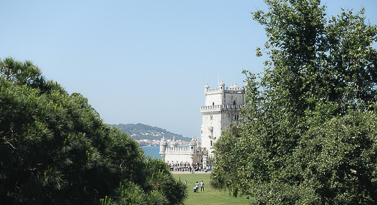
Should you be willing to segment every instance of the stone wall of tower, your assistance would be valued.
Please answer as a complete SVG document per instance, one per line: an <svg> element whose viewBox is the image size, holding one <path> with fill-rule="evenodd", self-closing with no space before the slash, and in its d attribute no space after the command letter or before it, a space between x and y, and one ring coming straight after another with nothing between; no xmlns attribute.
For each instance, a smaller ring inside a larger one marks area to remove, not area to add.
<svg viewBox="0 0 377 205"><path fill-rule="evenodd" d="M243 90L233 91L226 90L224 94L224 105L243 105L244 103L244 92Z"/></svg>
<svg viewBox="0 0 377 205"><path fill-rule="evenodd" d="M223 99L224 93L222 89L218 88L213 88L215 89L210 88L206 91L205 92L205 106L222 105L223 103Z"/></svg>
<svg viewBox="0 0 377 205"><path fill-rule="evenodd" d="M165 162L174 164L175 163L188 163L192 164L195 160L194 157L196 156L190 153L190 147L184 147L172 148L170 147L166 149L165 156Z"/></svg>
<svg viewBox="0 0 377 205"><path fill-rule="evenodd" d="M211 148L221 135L221 131L222 123L221 125L222 120L222 116L220 112L211 112L209 113L204 113L202 117L201 135L202 143L202 147L208 149L210 154L212 152Z"/></svg>

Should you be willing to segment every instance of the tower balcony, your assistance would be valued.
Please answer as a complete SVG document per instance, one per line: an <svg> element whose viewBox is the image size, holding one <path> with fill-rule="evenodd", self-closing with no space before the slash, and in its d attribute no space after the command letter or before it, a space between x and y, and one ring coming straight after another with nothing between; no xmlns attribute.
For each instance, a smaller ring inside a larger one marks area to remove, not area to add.
<svg viewBox="0 0 377 205"><path fill-rule="evenodd" d="M215 112L230 111L239 111L245 105L212 105L210 106L201 106L200 109L201 113L211 112Z"/></svg>

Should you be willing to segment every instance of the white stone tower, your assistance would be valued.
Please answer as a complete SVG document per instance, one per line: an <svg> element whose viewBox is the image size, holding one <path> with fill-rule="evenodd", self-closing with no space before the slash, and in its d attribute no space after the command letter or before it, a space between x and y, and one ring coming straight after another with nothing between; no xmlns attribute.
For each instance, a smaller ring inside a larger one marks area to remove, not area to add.
<svg viewBox="0 0 377 205"><path fill-rule="evenodd" d="M202 116L201 136L202 142L202 147L208 149L208 157L213 157L213 144L218 140L221 135L222 130L228 128L231 122L239 122L240 109L244 104L244 99L245 89L238 87L236 83L228 88L225 87L225 84L222 80L218 88L210 88L207 83L204 90L205 98L205 105L200 108Z"/></svg>

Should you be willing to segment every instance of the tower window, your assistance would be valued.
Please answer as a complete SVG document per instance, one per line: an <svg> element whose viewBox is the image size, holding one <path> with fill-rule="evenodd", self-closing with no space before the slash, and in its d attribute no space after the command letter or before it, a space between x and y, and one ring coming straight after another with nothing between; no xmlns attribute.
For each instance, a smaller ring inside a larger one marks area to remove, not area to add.
<svg viewBox="0 0 377 205"><path fill-rule="evenodd" d="M213 101L212 106L214 106L215 105Z"/></svg>
<svg viewBox="0 0 377 205"><path fill-rule="evenodd" d="M210 146L214 146L213 145L212 139L210 142Z"/></svg>
<svg viewBox="0 0 377 205"><path fill-rule="evenodd" d="M234 99L233 104L234 105L236 105L236 101Z"/></svg>

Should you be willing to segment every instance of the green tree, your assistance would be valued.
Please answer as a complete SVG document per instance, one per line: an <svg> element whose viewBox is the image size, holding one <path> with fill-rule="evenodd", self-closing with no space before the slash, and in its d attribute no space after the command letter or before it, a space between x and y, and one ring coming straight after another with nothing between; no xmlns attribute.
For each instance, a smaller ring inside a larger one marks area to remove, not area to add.
<svg viewBox="0 0 377 205"><path fill-rule="evenodd" d="M377 185L376 181L377 177L377 132L376 128L377 124L377 117L375 112L368 111L364 112L359 110L351 112L343 117L331 119L319 126L313 126L309 130L302 138L298 147L293 156L297 162L296 167L302 175L302 184L310 185L322 199L320 200L327 203L348 204L375 204L377 201Z"/></svg>
<svg viewBox="0 0 377 205"><path fill-rule="evenodd" d="M116 128L110 127L103 123L98 113L88 104L88 100L78 93L68 94L58 83L44 80L39 69L30 62L18 62L8 58L0 62L0 201L5 204L120 204L124 203L141 204L180 204L186 196L185 188L182 182L175 181L162 161L145 158L141 149L136 142Z"/></svg>
<svg viewBox="0 0 377 205"><path fill-rule="evenodd" d="M257 75L245 71L247 79L246 92L246 108L243 112L246 121L239 127L239 137L221 137L215 147L218 167L213 172L213 180L226 178L231 183L226 186L234 192L254 195L253 204L293 204L354 203L351 198L361 203L377 203L373 196L377 195L373 190L376 179L373 172L363 172L364 177L343 178L350 172L351 167L343 166L328 168L325 175L345 179L329 181L332 177L319 180L313 175L307 174L311 168L310 164L316 163L316 159L323 154L321 150L331 148L311 145L315 148L305 144L309 134L313 139L326 141L326 137L311 131L320 128L323 132L334 127L324 125L332 122L343 123L357 112L361 116L374 109L374 103L376 103L377 52L371 45L376 41L377 27L366 25L362 10L357 14L342 10L341 14L326 20L325 6L320 6L320 0L266 0L269 12L259 11L253 12L253 18L265 27L268 39L263 50L257 48L257 55L262 55L262 50L270 57L265 63L266 69L259 80ZM227 150L227 154L239 156L231 159L225 166L231 165L237 167L235 172L225 174L221 148L234 145L234 149ZM348 160L368 164L373 164L372 155L358 159L355 154L355 158L349 157ZM371 145L357 148L372 152L377 143L372 137L368 136ZM349 143L337 138L331 149L340 154L342 148L336 144ZM354 121L360 124L361 131L373 125ZM342 186L342 189L324 189L324 187ZM361 138L365 137L360 132L355 132ZM311 157L306 157L305 153L312 153ZM360 117L354 120L364 120Z"/></svg>

